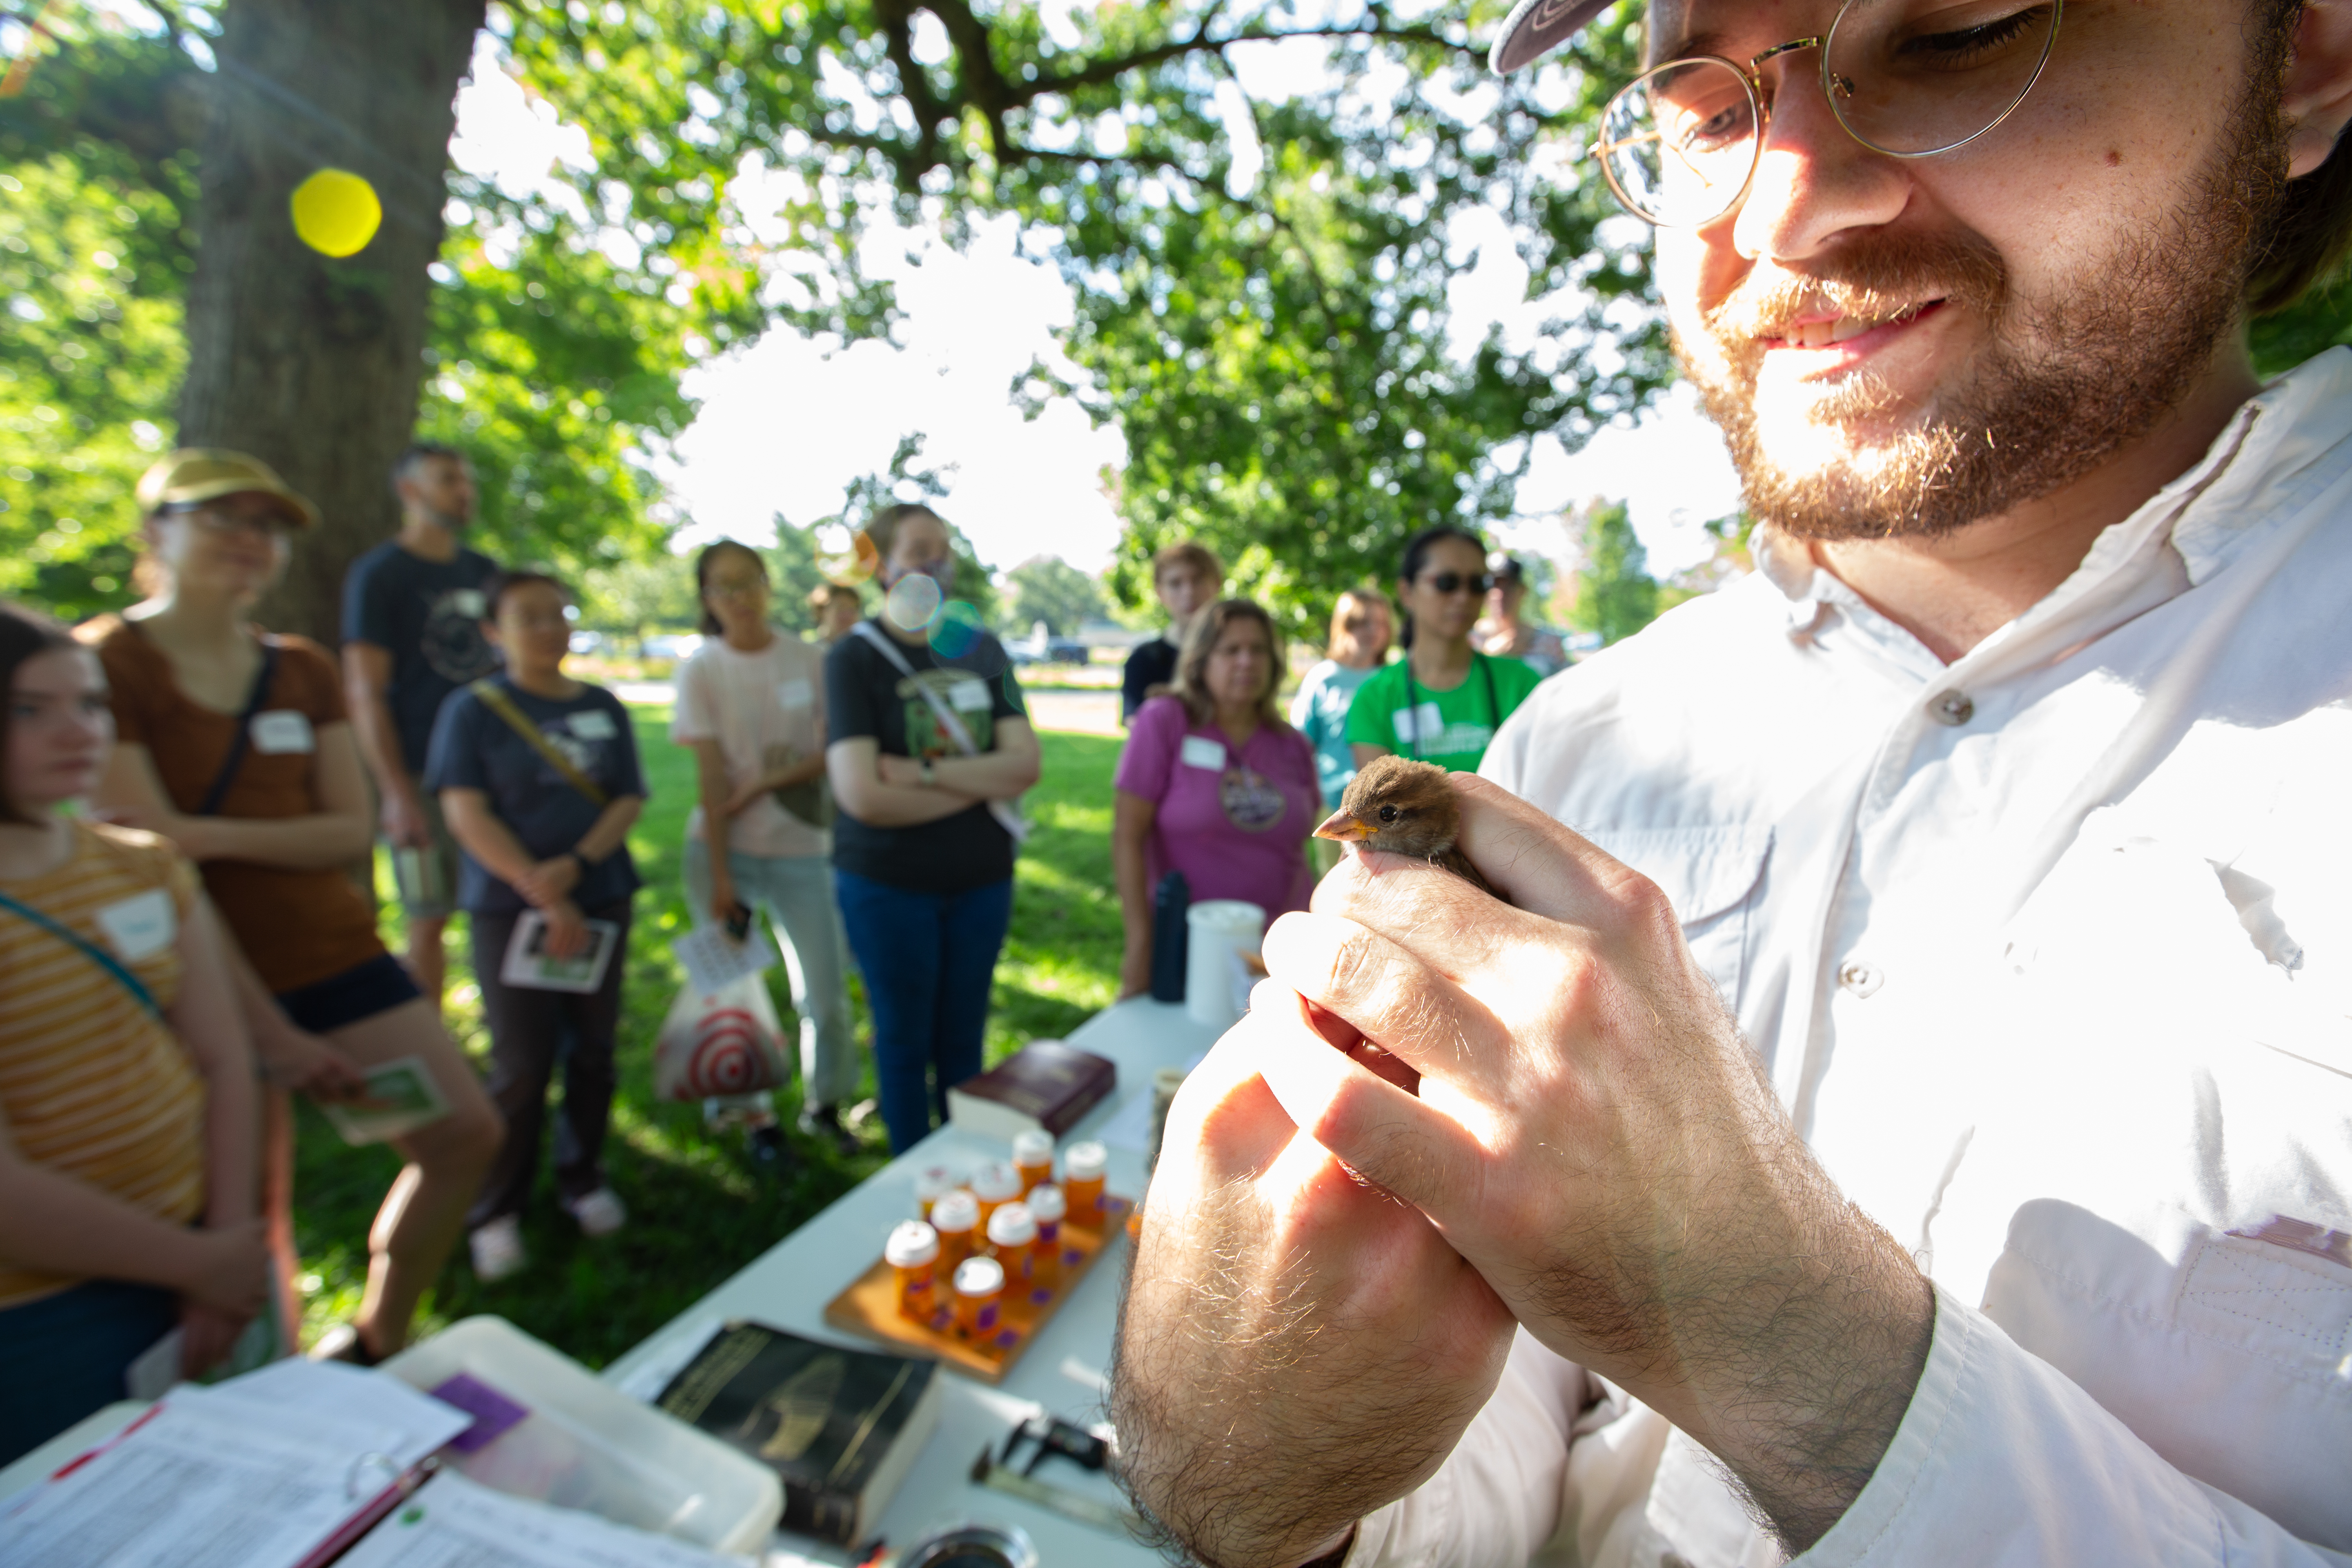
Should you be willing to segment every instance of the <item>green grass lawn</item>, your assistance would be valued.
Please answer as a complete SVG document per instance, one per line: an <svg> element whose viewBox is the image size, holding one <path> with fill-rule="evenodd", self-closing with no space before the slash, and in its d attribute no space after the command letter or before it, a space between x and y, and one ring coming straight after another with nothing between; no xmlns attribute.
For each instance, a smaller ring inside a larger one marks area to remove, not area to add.
<svg viewBox="0 0 2352 1568"><path fill-rule="evenodd" d="M641 875L625 986L618 1085L606 1157L612 1182L632 1211L628 1228L603 1242L586 1243L559 1208L545 1171L523 1225L531 1267L499 1286L477 1282L460 1249L420 1313L419 1334L470 1314L495 1312L593 1367L604 1365L873 1172L887 1158L878 1115L865 1127L866 1150L848 1159L788 1131L800 1101L797 1081L776 1095L797 1161L783 1183L762 1180L746 1157L740 1134L707 1134L698 1106L656 1100L652 1084L653 1039L683 977L667 942L689 927L680 879L684 823L696 796L690 753L668 743L667 709L634 710L651 795L630 844ZM1045 733L1043 780L1024 802L1035 828L1020 858L1010 937L997 972L986 1047L992 1063L1034 1037L1065 1035L1114 998L1122 930L1109 865L1112 774L1120 742L1108 737ZM298 1100L297 1225L310 1335L356 1310L366 1261L365 1232L399 1162L388 1149L346 1147L314 1108ZM449 1024L461 1044L480 1059L488 1050L459 919L452 923ZM795 1035L782 967L769 977L789 1040ZM870 1035L865 996L853 972L852 1000L861 1042ZM387 905L387 942L398 944L396 905Z"/></svg>

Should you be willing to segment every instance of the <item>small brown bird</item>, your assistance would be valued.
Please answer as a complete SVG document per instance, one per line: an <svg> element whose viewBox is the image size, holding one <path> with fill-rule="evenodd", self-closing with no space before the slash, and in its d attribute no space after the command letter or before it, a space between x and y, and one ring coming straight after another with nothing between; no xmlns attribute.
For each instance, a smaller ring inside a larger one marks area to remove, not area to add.
<svg viewBox="0 0 2352 1568"><path fill-rule="evenodd" d="M1317 837L1429 861L1459 876L1498 900L1503 897L1455 847L1460 826L1458 799L1446 782L1446 771L1433 764L1390 755L1378 758L1359 772L1344 792L1339 809L1315 830Z"/></svg>

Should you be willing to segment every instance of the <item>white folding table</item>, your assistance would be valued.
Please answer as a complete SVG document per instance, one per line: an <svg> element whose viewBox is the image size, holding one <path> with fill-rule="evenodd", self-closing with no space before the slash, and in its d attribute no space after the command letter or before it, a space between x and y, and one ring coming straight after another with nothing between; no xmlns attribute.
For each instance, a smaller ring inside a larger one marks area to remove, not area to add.
<svg viewBox="0 0 2352 1568"><path fill-rule="evenodd" d="M1086 1426L1103 1419L1105 1383L1129 1245L1122 1235L996 1387L943 1366L947 1386L940 1427L882 1517L879 1532L899 1548L935 1528L973 1521L1019 1526L1034 1542L1043 1568L1142 1568L1161 1560L1141 1545L971 1480L970 1470L984 1445L998 1446L1019 1420L1041 1410ZM824 1322L823 1307L874 1262L893 1223L918 1214L914 1187L917 1172L941 1163L968 1169L1010 1154L1004 1144L949 1126L936 1131L806 1223L612 1364L602 1375L640 1397L652 1397L719 1322L738 1318L757 1320L819 1341L882 1349ZM1116 1062L1118 1088L1062 1141L1146 1129L1153 1075L1162 1068L1187 1068L1213 1043L1218 1031L1191 1021L1182 1006L1138 998L1107 1008L1069 1037L1069 1043ZM1108 1191L1139 1200L1146 1182L1141 1136L1130 1145L1108 1140ZM1047 1460L1038 1477L1109 1503L1122 1500L1108 1479L1058 1458ZM775 1547L821 1563L848 1563L847 1552L803 1537L779 1533Z"/></svg>

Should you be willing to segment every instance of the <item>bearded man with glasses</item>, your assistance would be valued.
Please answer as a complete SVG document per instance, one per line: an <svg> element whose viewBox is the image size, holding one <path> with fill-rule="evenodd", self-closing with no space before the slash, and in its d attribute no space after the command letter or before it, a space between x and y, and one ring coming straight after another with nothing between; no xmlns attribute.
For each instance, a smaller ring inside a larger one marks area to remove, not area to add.
<svg viewBox="0 0 2352 1568"><path fill-rule="evenodd" d="M2352 236L2352 4L2345 0L1660 0L1648 16L1649 63L1582 138L1627 209L1657 226L1656 271L1683 363L1730 441L1756 518L1758 572L1538 689L1458 790L1461 847L1509 902L1431 867L1344 866L1268 933L1256 1006L1193 1073L1171 1111L1122 1316L1113 1399L1129 1486L1173 1542L1215 1568L1390 1564L2344 1563L2352 1554L2352 845L2341 785L2352 766L2352 351L2335 349L2266 386L2252 373L2247 323L2332 272ZM1494 48L1499 70L1529 65L1592 19L1599 0L1522 0Z"/></svg>

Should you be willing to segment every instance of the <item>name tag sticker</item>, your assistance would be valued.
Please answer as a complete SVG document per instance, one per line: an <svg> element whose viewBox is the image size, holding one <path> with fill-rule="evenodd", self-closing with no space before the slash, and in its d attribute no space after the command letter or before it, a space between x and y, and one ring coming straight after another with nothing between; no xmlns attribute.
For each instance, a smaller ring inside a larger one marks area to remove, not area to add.
<svg viewBox="0 0 2352 1568"><path fill-rule="evenodd" d="M1213 738L1199 736L1186 736L1181 742L1180 760L1186 766L1222 772L1226 764L1226 747Z"/></svg>
<svg viewBox="0 0 2352 1568"><path fill-rule="evenodd" d="M955 682L949 689L949 701L956 710L974 712L986 710L990 705L989 694L984 683L976 679Z"/></svg>
<svg viewBox="0 0 2352 1568"><path fill-rule="evenodd" d="M448 598L450 605L458 614L478 618L483 616L487 608L485 595L478 589L458 589L451 592Z"/></svg>
<svg viewBox="0 0 2352 1568"><path fill-rule="evenodd" d="M125 962L137 963L169 947L176 938L176 909L169 893L163 889L152 889L99 910L95 918L117 955Z"/></svg>
<svg viewBox="0 0 2352 1568"><path fill-rule="evenodd" d="M572 713L569 719L569 728L572 735L581 740L602 741L614 739L618 731L610 714L601 710L590 710Z"/></svg>
<svg viewBox="0 0 2352 1568"><path fill-rule="evenodd" d="M309 753L315 752L314 731L306 715L299 710L269 710L256 714L250 723L250 739L256 751L266 755Z"/></svg>
<svg viewBox="0 0 2352 1568"><path fill-rule="evenodd" d="M1393 710L1391 716L1392 729L1398 739L1404 742L1435 741L1444 731L1444 722L1435 701L1425 701L1414 708Z"/></svg>
<svg viewBox="0 0 2352 1568"><path fill-rule="evenodd" d="M813 683L804 679L793 679L781 682L777 688L777 696L781 706L787 710L804 709L814 705Z"/></svg>

